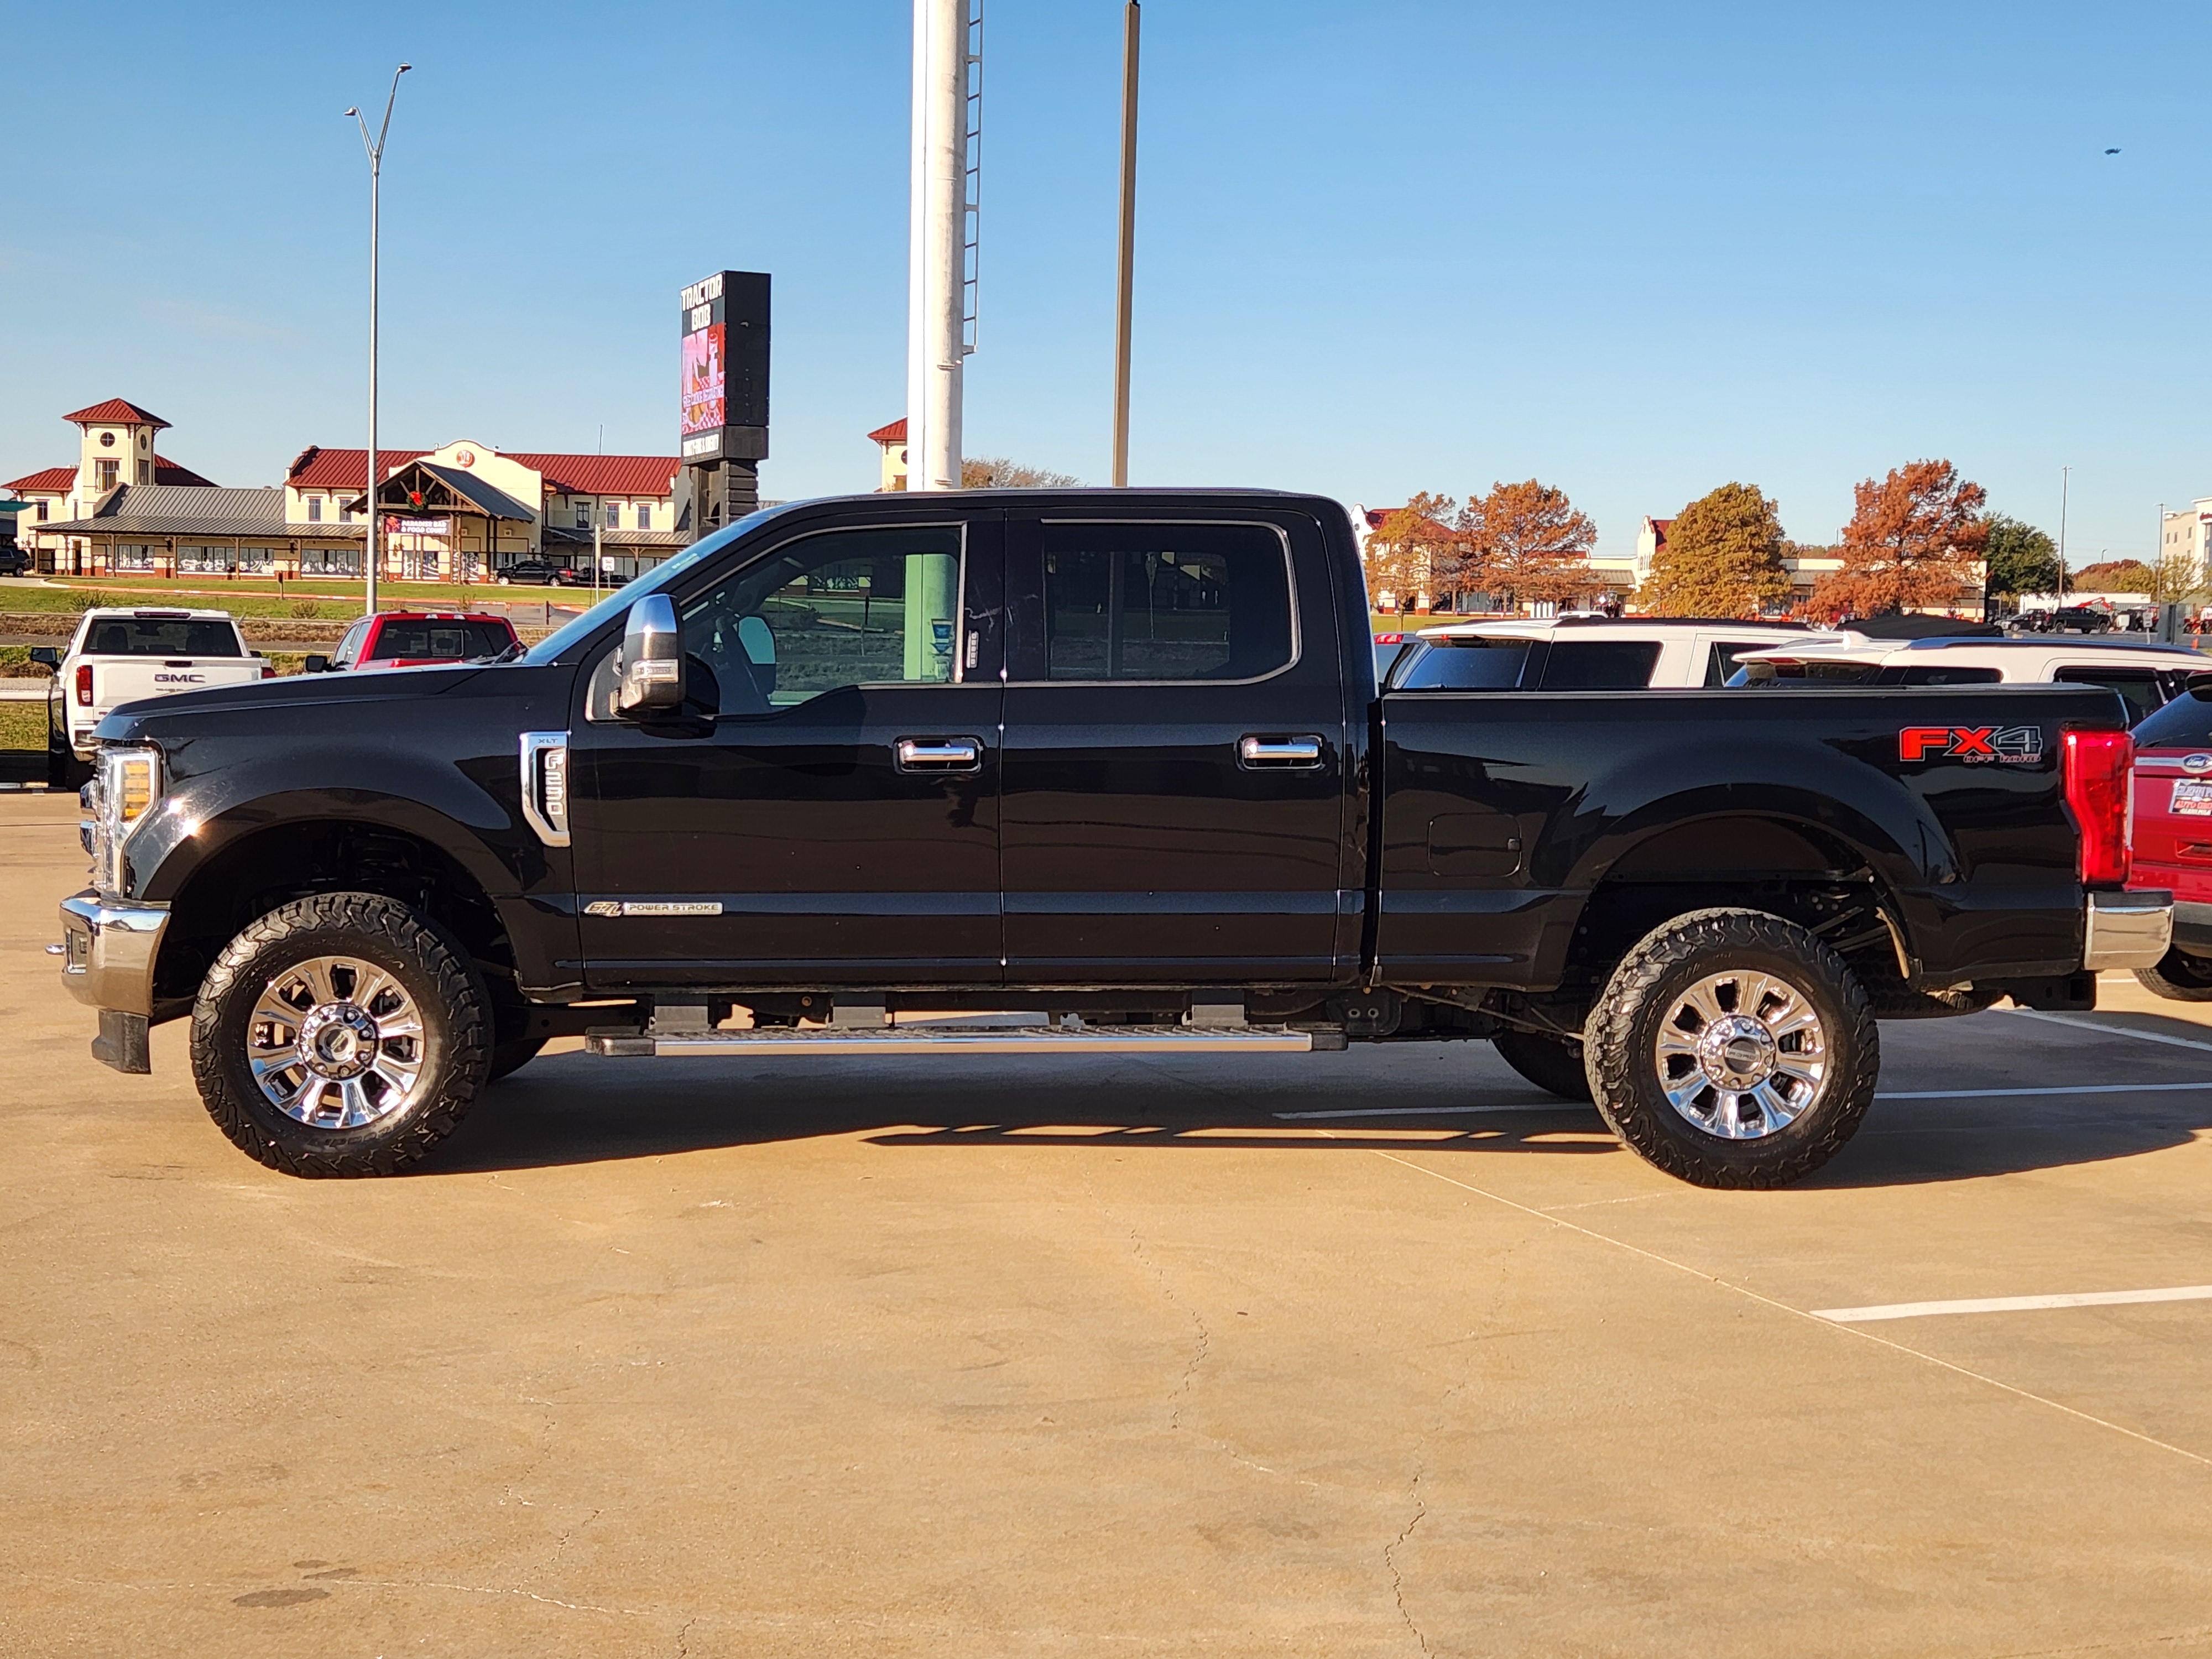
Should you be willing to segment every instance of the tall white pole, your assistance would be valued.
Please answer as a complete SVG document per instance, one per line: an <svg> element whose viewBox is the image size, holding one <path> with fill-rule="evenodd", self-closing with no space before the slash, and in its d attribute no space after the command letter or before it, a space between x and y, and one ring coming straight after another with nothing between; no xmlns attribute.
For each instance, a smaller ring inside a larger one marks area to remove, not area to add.
<svg viewBox="0 0 2212 1659"><path fill-rule="evenodd" d="M932 16L936 0L914 0L909 185L909 253L907 378L907 489L926 488L922 480L928 360L925 307L927 236L927 78Z"/></svg>
<svg viewBox="0 0 2212 1659"><path fill-rule="evenodd" d="M915 146L909 278L908 489L957 489L961 477L963 399L962 329L967 121L966 86L969 0L916 0Z"/></svg>
<svg viewBox="0 0 2212 1659"><path fill-rule="evenodd" d="M357 119L371 168L372 204L369 289L368 447L367 453L367 520L365 542L365 613L372 615L376 611L379 559L379 519L375 493L378 484L378 404L380 166L400 76L412 68L404 62L395 71L382 123L373 140L357 108L350 108L345 112Z"/></svg>
<svg viewBox="0 0 2212 1659"><path fill-rule="evenodd" d="M1139 0L1128 0L1125 12L1120 197L1118 227L1116 317L1111 482L1115 488L1127 487L1131 357L1139 44L1141 15Z"/></svg>

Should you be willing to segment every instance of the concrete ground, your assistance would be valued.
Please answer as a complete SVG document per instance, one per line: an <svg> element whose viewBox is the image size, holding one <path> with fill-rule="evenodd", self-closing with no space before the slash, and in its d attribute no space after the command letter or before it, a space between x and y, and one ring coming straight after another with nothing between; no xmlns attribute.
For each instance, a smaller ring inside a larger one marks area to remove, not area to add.
<svg viewBox="0 0 2212 1659"><path fill-rule="evenodd" d="M2006 1012L1886 1029L1885 1100L1828 1171L1780 1194L1713 1194L1676 1184L1615 1147L1591 1114L1535 1096L1480 1044L1227 1061L614 1061L551 1054L493 1092L427 1170L380 1182L303 1183L261 1170L221 1139L194 1099L179 1026L156 1032L152 1078L117 1077L87 1057L90 1017L64 998L44 946L82 866L66 803L0 799L0 1653L142 1656L1409 1655L2176 1655L2212 1649L2212 1301L2187 1299L1836 1322L1821 1310L2212 1285L2212 1030L2119 985L2110 1012L2072 1022Z"/></svg>

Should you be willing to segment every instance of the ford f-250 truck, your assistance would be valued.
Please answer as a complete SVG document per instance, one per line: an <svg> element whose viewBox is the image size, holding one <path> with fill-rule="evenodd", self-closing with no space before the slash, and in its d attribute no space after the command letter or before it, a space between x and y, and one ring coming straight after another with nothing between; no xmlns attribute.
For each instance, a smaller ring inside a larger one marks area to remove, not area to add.
<svg viewBox="0 0 2212 1659"><path fill-rule="evenodd" d="M149 1024L188 1017L197 1085L223 1132L254 1158L301 1176L383 1174L428 1153L487 1086L565 1033L601 1054L1331 1050L1352 1042L1485 1038L1534 1083L1595 1103L1627 1145L1679 1177L1714 1186L1769 1186L1803 1176L1844 1146L1870 1103L1878 1069L1877 1017L1967 1012L2007 994L2035 1007L2091 1007L2096 969L2154 964L2168 948L2170 898L2125 890L2129 740L2118 698L2101 687L1848 689L1774 699L1729 690L1641 690L1642 666L1544 640L1500 676L1481 637L1438 641L1399 659L1378 690L1358 550L1339 505L1290 493L1048 491L884 495L788 505L729 526L508 663L291 679L126 708L105 721L85 831L96 885L64 904L67 982L100 1012L99 1057L143 1072ZM1042 1010L1016 1029L931 1029L912 1014Z"/></svg>

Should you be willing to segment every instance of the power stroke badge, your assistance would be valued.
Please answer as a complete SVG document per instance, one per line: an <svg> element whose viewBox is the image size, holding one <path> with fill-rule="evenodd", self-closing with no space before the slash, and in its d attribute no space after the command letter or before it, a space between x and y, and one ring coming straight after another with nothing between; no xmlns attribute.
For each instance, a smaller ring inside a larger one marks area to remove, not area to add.
<svg viewBox="0 0 2212 1659"><path fill-rule="evenodd" d="M2039 762L2043 753L2041 728L2033 725L2006 727L1917 726L1904 728L1899 732L1899 752L1900 761L1911 763L1950 758L1967 764L1987 763L2027 764Z"/></svg>
<svg viewBox="0 0 2212 1659"><path fill-rule="evenodd" d="M720 916L723 912L721 902L630 902L594 901L584 906L584 915L594 917Z"/></svg>

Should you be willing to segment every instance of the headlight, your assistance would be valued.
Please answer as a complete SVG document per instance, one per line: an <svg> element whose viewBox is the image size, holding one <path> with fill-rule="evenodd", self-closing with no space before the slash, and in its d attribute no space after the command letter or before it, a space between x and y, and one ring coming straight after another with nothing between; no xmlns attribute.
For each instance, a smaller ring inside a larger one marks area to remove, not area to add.
<svg viewBox="0 0 2212 1659"><path fill-rule="evenodd" d="M100 750L95 796L94 876L105 890L120 896L127 894L127 867L123 852L128 839L159 803L163 786L160 751L149 748L112 747Z"/></svg>

